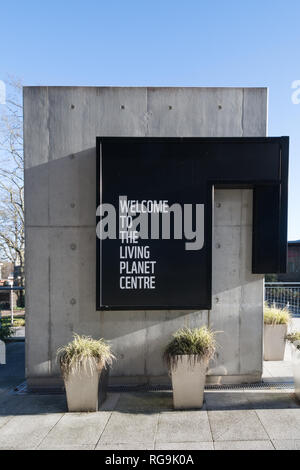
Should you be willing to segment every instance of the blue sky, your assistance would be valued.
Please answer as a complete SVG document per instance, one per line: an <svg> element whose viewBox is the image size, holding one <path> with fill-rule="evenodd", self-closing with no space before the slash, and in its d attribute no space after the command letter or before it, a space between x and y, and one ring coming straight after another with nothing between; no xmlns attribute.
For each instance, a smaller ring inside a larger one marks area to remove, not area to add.
<svg viewBox="0 0 300 470"><path fill-rule="evenodd" d="M152 0L97 0L64 0L56 1L16 0L12 2L2 0L0 7L0 28L2 41L0 67L0 79L4 80L10 75L21 78L26 85L66 85L177 86L269 86L269 136L287 135L291 136L289 208L289 239L300 239L300 124L300 106L292 103L292 82L300 79L300 0Z"/></svg>

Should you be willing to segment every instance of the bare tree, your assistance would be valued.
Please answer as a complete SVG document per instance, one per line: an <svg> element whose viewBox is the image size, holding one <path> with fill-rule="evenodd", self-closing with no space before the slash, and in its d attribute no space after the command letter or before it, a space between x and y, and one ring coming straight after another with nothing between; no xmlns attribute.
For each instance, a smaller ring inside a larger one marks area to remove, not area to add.
<svg viewBox="0 0 300 470"><path fill-rule="evenodd" d="M20 266L21 286L24 282L24 184L23 127L22 88L21 82L11 79L8 84L8 92L6 100L6 104L1 106L2 110L0 118L0 257L4 260L9 260L16 266Z"/></svg>

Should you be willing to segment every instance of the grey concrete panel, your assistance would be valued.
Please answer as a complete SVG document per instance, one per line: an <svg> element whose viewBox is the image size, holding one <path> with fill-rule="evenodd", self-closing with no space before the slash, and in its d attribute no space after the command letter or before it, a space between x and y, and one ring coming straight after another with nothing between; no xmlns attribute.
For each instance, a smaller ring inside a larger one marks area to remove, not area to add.
<svg viewBox="0 0 300 470"><path fill-rule="evenodd" d="M145 126L144 115L146 111L146 88L106 87L95 88L87 87L50 87L48 92L49 98L49 121L50 143L50 159L54 160L84 151L95 147L95 136L145 136Z"/></svg>
<svg viewBox="0 0 300 470"><path fill-rule="evenodd" d="M111 312L99 312L101 337L104 337L111 342L112 349L116 357L110 372L110 376L118 376L122 377L139 376L143 377L144 382L146 342L146 331L144 321L144 312L134 311L113 311Z"/></svg>
<svg viewBox="0 0 300 470"><path fill-rule="evenodd" d="M268 88L244 88L243 111L243 137L250 137L263 136L267 135L268 101Z"/></svg>
<svg viewBox="0 0 300 470"><path fill-rule="evenodd" d="M208 374L206 378L206 383L209 384L213 385L228 384L232 385L233 384L247 384L260 382L262 377L261 372L257 372L257 373L246 374L226 375L217 375L219 374L212 375Z"/></svg>
<svg viewBox="0 0 300 470"><path fill-rule="evenodd" d="M46 162L42 164L25 169L24 175L26 188L30 188L30 190L25 191L25 216L26 226L49 226L49 166Z"/></svg>
<svg viewBox="0 0 300 470"><path fill-rule="evenodd" d="M263 275L252 275L252 190L217 190L216 195L216 201L214 213L213 274L213 295L214 306L210 316L210 326L216 330L222 332L218 336L219 347L218 352L219 356L216 361L216 368L210 373L223 375L244 374L252 373L256 375L262 373L262 332L263 310ZM253 342L255 337L255 348Z"/></svg>
<svg viewBox="0 0 300 470"><path fill-rule="evenodd" d="M70 228L54 227L49 230L49 247L51 259L50 272L50 293L51 315L51 349L50 353L52 362L53 372L59 375L59 370L55 360L57 349L72 339L73 333L91 335L97 338L105 336L101 330L100 313L95 311L96 284L95 271L95 235L94 228Z"/></svg>
<svg viewBox="0 0 300 470"><path fill-rule="evenodd" d="M221 226L237 226L252 225L253 190L249 189L236 190L222 189L216 189L214 192L214 227Z"/></svg>
<svg viewBox="0 0 300 470"><path fill-rule="evenodd" d="M192 88L148 88L148 124L147 135L152 136L163 136L208 137L217 136L221 137L232 136L242 136L243 96L243 89L215 88Z"/></svg>
<svg viewBox="0 0 300 470"><path fill-rule="evenodd" d="M218 213L217 218L224 221L225 217L220 214L224 211L227 216L227 225L219 225L214 227L212 256L212 291L213 295L212 299L213 305L209 318L209 326L216 331L218 331L216 340L218 344L216 359L210 364L210 369L209 373L215 375L232 375L240 373L240 345L239 341L240 323L241 282L239 268L240 258L240 237L241 227L236 222L228 213L228 207L226 203L215 210L215 214ZM241 203L237 201L241 200L239 189L232 191L228 191L227 201L229 197L235 203L230 207L238 206L240 215Z"/></svg>
<svg viewBox="0 0 300 470"><path fill-rule="evenodd" d="M83 151L68 155L58 159L52 160L49 164L49 183L50 187L49 194L49 223L53 226L95 226L95 210L96 204L95 200L96 188L96 149L93 147Z"/></svg>
<svg viewBox="0 0 300 470"><path fill-rule="evenodd" d="M56 348L71 339L73 331L110 339L118 359L111 372L111 377L123 383L169 381L161 356L164 345L175 329L185 325L196 326L209 323L225 333L220 341L222 348L215 367L222 367L227 380L258 378L261 370L262 312L261 294L262 290L262 276L251 275L250 237L252 220L252 192L248 190L234 192L219 190L215 192L216 202L221 201L221 208L215 207L215 241L221 245L217 250L214 244L213 255L217 267L213 273L213 306L211 312L125 312L95 312L95 178L94 165L96 136L226 136L265 135L266 121L267 93L265 89L186 88L131 88L29 87L24 90L25 125L24 129L25 147L26 224L34 228L27 227L27 310L28 314L27 375L33 385L47 386L46 381L58 383L59 371L55 361ZM241 243L247 243L246 250L241 249ZM73 251L70 247L71 243L77 245Z"/></svg>
<svg viewBox="0 0 300 470"><path fill-rule="evenodd" d="M24 145L25 169L39 166L48 162L49 158L49 136L48 119L49 115L48 96L48 87L24 87L23 97L24 101Z"/></svg>
<svg viewBox="0 0 300 470"><path fill-rule="evenodd" d="M240 373L262 373L263 345L263 338L262 338L263 324L264 288L263 281L264 275L251 274L252 264L252 227L243 227L241 231L240 251L240 255L244 262L240 264L241 290L240 319Z"/></svg>
<svg viewBox="0 0 300 470"><path fill-rule="evenodd" d="M49 248L49 232L48 228L26 228L26 261L25 265L26 279L26 309L27 313L26 318L26 359L27 375L34 376L49 376L50 372L50 365L49 346L51 338L51 329L49 293L49 271L50 267Z"/></svg>

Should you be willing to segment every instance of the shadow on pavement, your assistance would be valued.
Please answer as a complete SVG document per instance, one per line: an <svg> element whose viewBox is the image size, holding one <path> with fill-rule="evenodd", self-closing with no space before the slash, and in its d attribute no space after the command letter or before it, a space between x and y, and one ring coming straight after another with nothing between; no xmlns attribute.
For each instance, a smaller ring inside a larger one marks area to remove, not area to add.
<svg viewBox="0 0 300 470"><path fill-rule="evenodd" d="M23 415L33 415L59 413L65 413L67 409L65 394L46 394L19 392L13 390L25 380L25 342L13 342L7 344L7 365L0 365L0 416ZM291 390L274 390L263 389L259 390L231 390L205 391L205 397L203 411L209 411L271 409L285 409L298 408L299 404ZM172 391L158 391L136 392L109 392L107 399L98 411L115 411L120 413L141 414L149 414L174 411Z"/></svg>

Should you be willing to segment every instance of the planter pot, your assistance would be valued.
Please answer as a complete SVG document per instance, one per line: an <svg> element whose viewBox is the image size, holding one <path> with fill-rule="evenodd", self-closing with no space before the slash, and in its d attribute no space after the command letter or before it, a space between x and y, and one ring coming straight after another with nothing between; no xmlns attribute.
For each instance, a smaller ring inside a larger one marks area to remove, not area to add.
<svg viewBox="0 0 300 470"><path fill-rule="evenodd" d="M295 393L298 400L300 400L300 350L296 346L300 346L300 341L297 341L291 344L292 350L292 357L293 369L294 381Z"/></svg>
<svg viewBox="0 0 300 470"><path fill-rule="evenodd" d="M102 403L106 400L107 396L108 383L109 379L109 371L110 369L108 365L105 369L103 366L100 376L98 394L98 403L100 409Z"/></svg>
<svg viewBox="0 0 300 470"><path fill-rule="evenodd" d="M198 361L193 355L181 355L177 357L177 364L171 367L171 371L173 391L173 400L174 408L177 409L202 408L203 402L204 389L206 378L206 374L208 363L207 359Z"/></svg>
<svg viewBox="0 0 300 470"><path fill-rule="evenodd" d="M287 324L272 325L266 324L264 326L264 361L281 361L284 359L285 345L286 342L285 337L287 333Z"/></svg>
<svg viewBox="0 0 300 470"><path fill-rule="evenodd" d="M93 412L98 411L99 397L99 380L100 376L108 376L103 369L98 369L90 370L82 366L79 370L77 369L70 372L65 380L65 387L67 399L68 409L71 412ZM103 402L107 392L102 388L100 398L101 402Z"/></svg>

